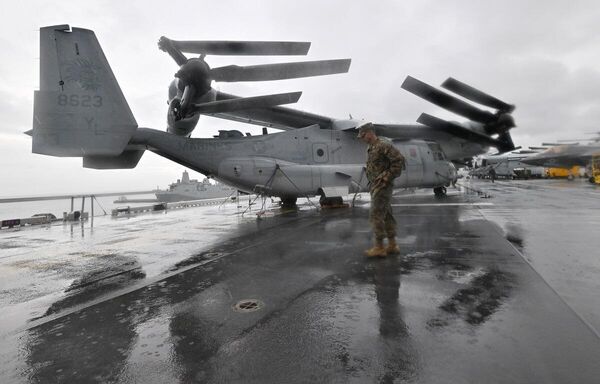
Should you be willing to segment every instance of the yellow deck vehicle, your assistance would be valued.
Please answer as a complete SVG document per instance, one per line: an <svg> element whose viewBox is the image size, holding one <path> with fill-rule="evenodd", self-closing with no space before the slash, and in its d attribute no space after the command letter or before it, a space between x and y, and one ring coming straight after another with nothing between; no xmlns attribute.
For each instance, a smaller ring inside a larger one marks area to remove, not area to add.
<svg viewBox="0 0 600 384"><path fill-rule="evenodd" d="M592 175L590 179L592 183L600 185L600 154L596 155L592 155Z"/></svg>
<svg viewBox="0 0 600 384"><path fill-rule="evenodd" d="M579 166L574 166L571 168L547 168L546 172L546 176L550 178L565 178L572 179L577 176L579 176Z"/></svg>

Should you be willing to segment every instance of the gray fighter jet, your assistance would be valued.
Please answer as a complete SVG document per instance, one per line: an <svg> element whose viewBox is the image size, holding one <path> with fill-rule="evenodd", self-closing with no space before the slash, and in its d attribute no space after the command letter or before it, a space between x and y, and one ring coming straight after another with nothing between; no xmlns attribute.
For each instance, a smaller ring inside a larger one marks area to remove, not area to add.
<svg viewBox="0 0 600 384"><path fill-rule="evenodd" d="M161 38L158 45L175 59L181 67L169 89L168 132L139 127L116 80L93 31L61 25L40 28L40 90L35 92L32 152L54 156L83 157L83 167L102 169L134 168L144 152L148 150L243 190L281 197L284 204L294 204L297 197L320 195L324 203L349 193L368 190L364 169L366 146L356 138L357 121L340 120L276 106L297 101L300 92L244 98L218 92L211 87L212 81L254 81L304 77L344 72L348 70L350 60L339 60L261 65L248 67L230 66L211 69L204 60L205 54L306 54L307 43L267 42L182 42ZM451 160L460 160L485 151L490 145L504 151L514 148L508 130L515 125L510 114L514 107L452 79L443 85L464 97L498 109L496 114L481 110L409 77L403 87L423 98L477 121L460 125L423 114L418 121L427 125L377 125L379 133L390 138L407 159L406 170L395 182L396 187L433 187L436 194L445 194L445 187L457 178L455 167L446 157L446 153L452 153ZM224 131L215 139L198 139L189 137L201 113L279 128L284 132L245 137L238 131ZM186 59L181 50L201 53L200 58Z"/></svg>

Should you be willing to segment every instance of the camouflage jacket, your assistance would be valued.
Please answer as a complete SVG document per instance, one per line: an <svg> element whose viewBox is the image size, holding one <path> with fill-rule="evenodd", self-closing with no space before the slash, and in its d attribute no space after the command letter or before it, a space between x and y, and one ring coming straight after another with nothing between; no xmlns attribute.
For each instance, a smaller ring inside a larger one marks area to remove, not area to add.
<svg viewBox="0 0 600 384"><path fill-rule="evenodd" d="M379 188L392 184L394 178L400 176L402 171L405 167L405 159L401 153L389 142L379 139L369 146L366 167L366 174L372 189ZM385 176L389 181L381 181Z"/></svg>

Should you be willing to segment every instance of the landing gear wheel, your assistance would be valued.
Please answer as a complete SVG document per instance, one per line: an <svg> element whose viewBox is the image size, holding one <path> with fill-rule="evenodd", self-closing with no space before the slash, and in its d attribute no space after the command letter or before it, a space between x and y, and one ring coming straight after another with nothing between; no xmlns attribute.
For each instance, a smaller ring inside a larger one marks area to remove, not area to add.
<svg viewBox="0 0 600 384"><path fill-rule="evenodd" d="M297 207L296 202L297 202L297 198L295 197L282 197L281 200L281 207L284 208L290 209L291 208L295 208Z"/></svg>
<svg viewBox="0 0 600 384"><path fill-rule="evenodd" d="M338 196L334 197L327 197L321 196L319 201L322 208L323 207L340 207L344 206L344 203L343 198Z"/></svg>
<svg viewBox="0 0 600 384"><path fill-rule="evenodd" d="M448 194L447 193L446 187L440 186L442 187L436 187L433 189L435 197L444 197Z"/></svg>

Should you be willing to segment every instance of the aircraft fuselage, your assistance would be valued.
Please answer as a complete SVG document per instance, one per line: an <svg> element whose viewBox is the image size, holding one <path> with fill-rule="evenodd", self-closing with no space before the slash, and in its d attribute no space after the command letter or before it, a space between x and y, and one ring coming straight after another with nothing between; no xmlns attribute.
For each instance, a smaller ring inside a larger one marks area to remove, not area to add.
<svg viewBox="0 0 600 384"><path fill-rule="evenodd" d="M245 191L259 191L269 195L291 197L323 195L330 196L368 190L368 182L364 173L367 145L358 139L354 133L322 129L318 125L305 128L266 135L224 139L199 139L177 136L151 129L138 128L130 143L133 148L144 148ZM419 140L393 142L406 159L406 169L395 181L395 187L435 187L447 185L456 177L455 167L445 157L438 144Z"/></svg>

